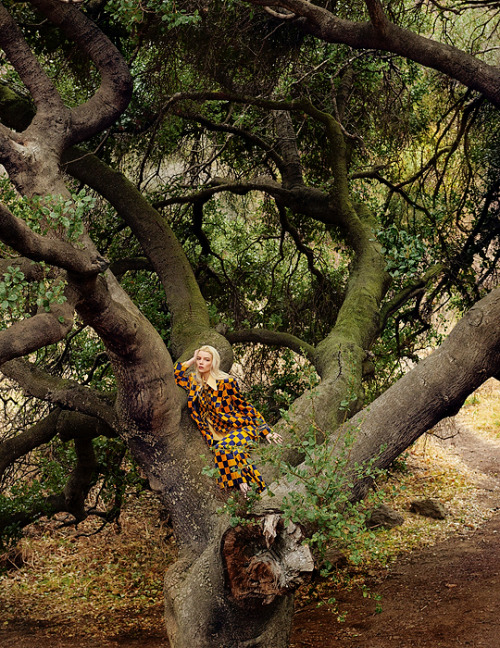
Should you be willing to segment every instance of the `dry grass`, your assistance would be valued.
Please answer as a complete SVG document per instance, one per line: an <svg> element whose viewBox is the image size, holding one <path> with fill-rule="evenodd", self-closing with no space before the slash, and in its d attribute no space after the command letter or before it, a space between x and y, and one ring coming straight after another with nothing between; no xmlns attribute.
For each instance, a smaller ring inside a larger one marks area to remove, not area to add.
<svg viewBox="0 0 500 648"><path fill-rule="evenodd" d="M406 455L405 464L402 470L392 473L391 477L383 487L385 492L384 502L405 516L405 520L402 525L391 530L381 530L377 532L378 551L381 561L390 561L403 552L407 552L422 546L428 546L452 535L469 533L490 518L494 511L483 503L483 491L477 473L466 466L457 456L445 451L438 441L431 436L426 436L418 441ZM443 520L435 520L411 513L409 510L412 499L435 498L445 505L448 516Z"/></svg>
<svg viewBox="0 0 500 648"><path fill-rule="evenodd" d="M60 634L64 628L65 636L115 637L124 634L132 636L144 633L154 635L162 627L163 603L162 588L165 569L174 560L175 548L172 542L165 541L165 529L158 523L159 513L157 501L146 493L140 500L131 499L122 515L120 527L110 526L97 535L90 535L98 526L97 522L85 522L76 530L69 527L59 528L57 523L45 521L32 526L17 548L24 562L23 566L0 577L0 626L16 625L18 621L29 622L38 626L43 634Z"/></svg>
<svg viewBox="0 0 500 648"><path fill-rule="evenodd" d="M39 625L39 632L85 637L155 636L162 630L163 601L162 588L164 571L176 556L172 541L165 541L165 530L159 523L158 504L150 494L145 494L139 500L131 498L121 518L121 528L111 526L98 535L83 537L82 533L91 533L95 525L89 522L77 529L61 528L54 522L41 522L31 528L18 549L25 564L0 577L0 626L15 626L21 619ZM378 531L372 543L372 555L358 571L351 574L353 583L359 583L372 568L386 564L400 554L456 534L470 533L493 514L485 504L477 473L467 468L458 457L444 450L437 440L426 435L398 463L399 467L380 488L384 490L385 503L406 515L404 525L389 531ZM459 417L493 442L499 442L500 391L497 383L488 381L463 409ZM432 520L408 513L411 499L435 496L448 508L447 520ZM321 594L321 586L314 595Z"/></svg>
<svg viewBox="0 0 500 648"><path fill-rule="evenodd" d="M500 438L500 381L491 378L487 381L471 396L467 400L458 417L462 421L472 428L485 439L498 441Z"/></svg>

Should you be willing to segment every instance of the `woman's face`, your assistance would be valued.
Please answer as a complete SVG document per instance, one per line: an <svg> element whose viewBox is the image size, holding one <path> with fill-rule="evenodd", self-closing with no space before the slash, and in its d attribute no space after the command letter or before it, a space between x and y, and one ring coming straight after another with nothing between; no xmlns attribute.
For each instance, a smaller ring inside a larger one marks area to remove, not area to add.
<svg viewBox="0 0 500 648"><path fill-rule="evenodd" d="M198 370L201 375L209 373L212 366L212 355L205 351L199 351L196 357L196 361Z"/></svg>

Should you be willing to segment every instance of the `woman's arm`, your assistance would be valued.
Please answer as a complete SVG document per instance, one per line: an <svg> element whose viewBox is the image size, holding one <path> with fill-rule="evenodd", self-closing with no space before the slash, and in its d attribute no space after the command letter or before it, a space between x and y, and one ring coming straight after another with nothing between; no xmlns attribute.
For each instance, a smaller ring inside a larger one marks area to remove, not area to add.
<svg viewBox="0 0 500 648"><path fill-rule="evenodd" d="M190 375L186 373L187 371L195 362L198 350L196 350L192 358L187 361L183 363L179 362L179 361L175 363L174 368L174 377L177 385L185 390L189 390L190 386L192 380Z"/></svg>

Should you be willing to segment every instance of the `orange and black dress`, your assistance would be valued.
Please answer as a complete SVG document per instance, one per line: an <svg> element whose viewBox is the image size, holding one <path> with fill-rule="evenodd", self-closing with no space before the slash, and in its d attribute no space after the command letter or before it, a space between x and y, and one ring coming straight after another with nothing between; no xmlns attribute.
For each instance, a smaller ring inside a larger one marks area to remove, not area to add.
<svg viewBox="0 0 500 648"><path fill-rule="evenodd" d="M215 463L220 473L218 481L221 488L228 488L237 486L243 482L256 485L259 493L265 488L265 482L256 467L250 463L246 446L268 435L271 430L260 413L242 396L236 379L232 377L220 379L212 386L206 383L200 385L188 369L178 362L174 367L174 375L177 384L188 392L188 406L189 412L215 456Z"/></svg>

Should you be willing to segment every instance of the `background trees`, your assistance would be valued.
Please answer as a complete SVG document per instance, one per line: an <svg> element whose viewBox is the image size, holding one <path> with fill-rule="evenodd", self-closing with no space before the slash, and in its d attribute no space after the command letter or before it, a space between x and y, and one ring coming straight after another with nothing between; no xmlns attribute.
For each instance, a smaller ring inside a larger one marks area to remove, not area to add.
<svg viewBox="0 0 500 648"><path fill-rule="evenodd" d="M442 8L391 3L386 13L378 2L332 5L331 11L299 0L282 1L264 12L243 3L162 3L90 2L81 9L52 0L34 0L27 5L5 2L0 8L1 84L0 154L9 178L3 182L0 216L3 329L0 333L6 424L0 447L3 493L0 506L4 543L37 516L67 510L77 522L90 514L113 520L126 490L147 478L168 511L180 546L180 560L167 576L167 619L172 645L286 645L292 604L288 593L313 566L298 526L284 527L275 513L300 486L280 483L253 509L268 521L263 530L229 530L228 517L215 513L224 497L203 473L203 443L187 419L172 376L172 359L188 354L202 342L217 345L229 369L236 343L248 385L268 417L288 434L290 425L310 443L309 429L339 462L346 425L351 431L349 466L371 459L382 468L439 419L455 411L468 393L499 369L499 294L495 290L498 249L498 72L489 40L496 32L495 6L483 6L470 23L464 6L453 6L457 33ZM452 305L456 312L474 306L439 350L395 383L418 359L420 351L442 338L436 315ZM285 447L284 457L308 474L303 450ZM250 545L256 553L239 562L240 549ZM293 405L284 420L281 409Z"/></svg>

